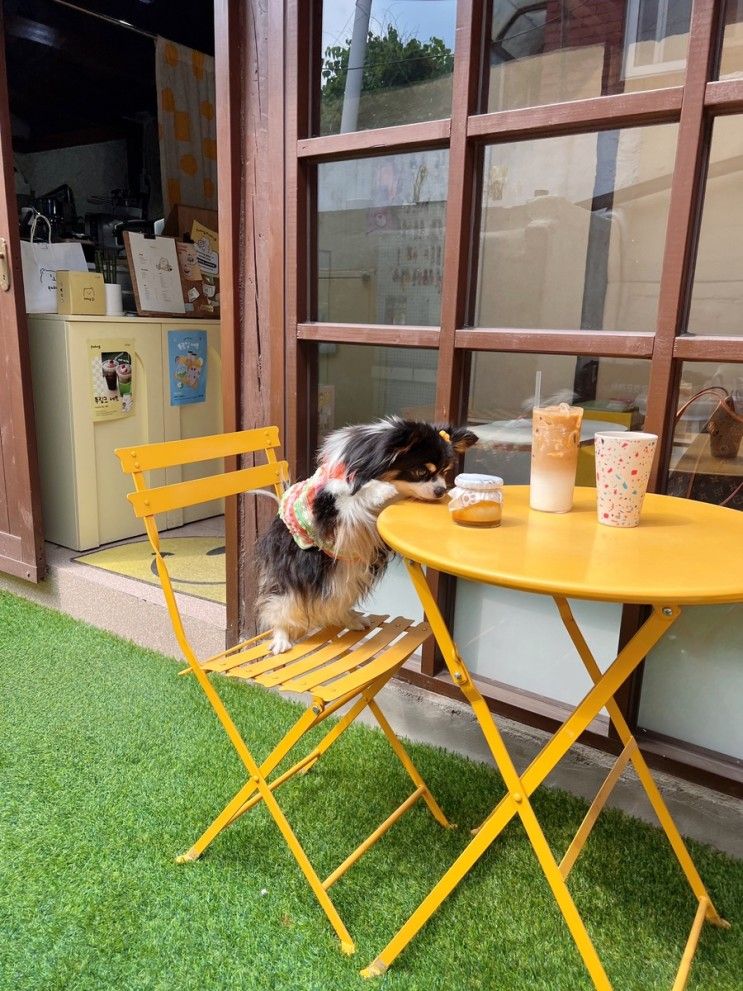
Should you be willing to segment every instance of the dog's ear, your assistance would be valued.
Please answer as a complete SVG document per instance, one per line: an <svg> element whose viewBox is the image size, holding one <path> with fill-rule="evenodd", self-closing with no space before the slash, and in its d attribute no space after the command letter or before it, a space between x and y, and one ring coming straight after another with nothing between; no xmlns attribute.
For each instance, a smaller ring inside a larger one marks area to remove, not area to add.
<svg viewBox="0 0 743 991"><path fill-rule="evenodd" d="M448 425L443 428L448 435L453 448L456 452L461 454L477 443L479 439L476 434L464 427L455 427Z"/></svg>

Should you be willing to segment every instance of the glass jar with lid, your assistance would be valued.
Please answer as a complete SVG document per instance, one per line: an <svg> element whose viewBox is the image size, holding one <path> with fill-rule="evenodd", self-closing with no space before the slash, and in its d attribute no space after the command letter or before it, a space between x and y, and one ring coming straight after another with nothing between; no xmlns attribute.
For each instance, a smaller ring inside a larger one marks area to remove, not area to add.
<svg viewBox="0 0 743 991"><path fill-rule="evenodd" d="M502 517L503 488L503 479L497 476L481 474L464 473L456 476L454 488L449 491L449 508L453 520L460 525L479 527L492 527L500 525Z"/></svg>

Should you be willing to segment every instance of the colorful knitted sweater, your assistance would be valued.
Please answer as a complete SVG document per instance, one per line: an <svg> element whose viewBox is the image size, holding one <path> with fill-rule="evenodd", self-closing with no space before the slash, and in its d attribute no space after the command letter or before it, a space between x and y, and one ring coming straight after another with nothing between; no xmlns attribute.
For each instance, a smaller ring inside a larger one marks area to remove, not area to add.
<svg viewBox="0 0 743 991"><path fill-rule="evenodd" d="M280 501L278 514L290 532L297 545L302 549L318 548L333 557L337 557L333 545L322 540L318 533L314 513L314 502L319 492L332 480L345 479L347 471L343 465L337 464L330 469L325 465L321 465L309 479L295 483L285 491Z"/></svg>

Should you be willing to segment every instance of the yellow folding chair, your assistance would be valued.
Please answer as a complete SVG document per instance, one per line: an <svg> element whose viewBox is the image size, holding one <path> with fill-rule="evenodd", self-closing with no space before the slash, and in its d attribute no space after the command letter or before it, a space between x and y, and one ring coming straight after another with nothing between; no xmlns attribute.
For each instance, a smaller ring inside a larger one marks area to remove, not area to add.
<svg viewBox="0 0 743 991"><path fill-rule="evenodd" d="M179 864L199 858L219 833L263 800L348 954L354 952L354 944L327 891L418 799L423 799L437 822L444 827L451 826L377 704L375 696L430 634L429 625L400 617L372 616L370 629L359 631L325 628L312 633L287 652L273 657L269 652L271 631L266 631L200 663L186 636L167 567L160 550L156 515L270 486L279 497L288 479L288 463L277 460L278 428L270 427L227 434L117 449L123 471L131 475L136 490L128 496L137 517L144 520L177 641L189 666L180 673L194 673L248 773L246 782L188 851L177 858ZM305 774L368 706L415 787L407 799L324 880L320 879L276 800L274 790L300 772ZM312 703L259 766L228 713L209 676L213 673L250 680L260 685L288 692L310 692ZM263 452L266 463L197 479L148 488L144 473L219 458L235 457ZM309 753L271 781L270 776L306 733L350 702L351 706Z"/></svg>

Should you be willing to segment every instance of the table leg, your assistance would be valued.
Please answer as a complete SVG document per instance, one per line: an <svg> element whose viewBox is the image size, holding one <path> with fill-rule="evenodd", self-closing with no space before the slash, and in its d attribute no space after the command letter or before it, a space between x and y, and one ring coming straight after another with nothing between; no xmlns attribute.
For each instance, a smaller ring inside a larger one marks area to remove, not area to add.
<svg viewBox="0 0 743 991"><path fill-rule="evenodd" d="M469 676L428 586L421 567L414 561L404 561L449 671L472 707L509 792L485 821L462 853L381 953L361 974L368 977L383 974L394 960L497 837L515 814L519 816L597 991L611 991L611 986L529 801L529 797L545 779L650 650L661 638L679 614L679 609L656 609L547 744L521 777L517 772L485 701Z"/></svg>
<svg viewBox="0 0 743 991"><path fill-rule="evenodd" d="M728 928L729 924L717 912L700 877L675 823L652 777L646 762L616 701L612 698L605 704L611 720L624 747L624 752L632 763L643 787L694 894L699 901L707 899L706 920L719 927ZM601 680L602 674L576 622L566 598L555 596L555 601L562 620L591 679L596 685ZM602 797L602 805L610 791L610 786ZM580 852L581 843L575 856Z"/></svg>

